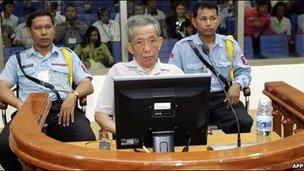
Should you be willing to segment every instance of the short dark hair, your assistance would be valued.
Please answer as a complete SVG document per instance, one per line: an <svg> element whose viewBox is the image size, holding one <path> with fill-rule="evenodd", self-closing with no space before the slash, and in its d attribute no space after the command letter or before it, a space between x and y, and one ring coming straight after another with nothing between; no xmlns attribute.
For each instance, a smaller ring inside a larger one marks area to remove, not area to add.
<svg viewBox="0 0 304 171"><path fill-rule="evenodd" d="M197 16L198 9L199 10L204 9L215 9L218 16L219 12L218 14L218 7L216 3L217 2L209 1L200 1L196 3L193 9L193 17L196 18Z"/></svg>
<svg viewBox="0 0 304 171"><path fill-rule="evenodd" d="M74 8L76 11L77 13L77 9L74 3L69 3L65 6L64 11L66 13L67 8L70 7Z"/></svg>
<svg viewBox="0 0 304 171"><path fill-rule="evenodd" d="M258 8L263 5L266 5L268 7L268 11L266 12L270 12L271 10L271 2L268 0L258 0L256 1L257 5L257 9Z"/></svg>
<svg viewBox="0 0 304 171"><path fill-rule="evenodd" d="M105 12L107 12L110 16L109 10L107 8L103 7L101 8L99 8L97 12L97 17L100 21L101 18L100 15Z"/></svg>
<svg viewBox="0 0 304 171"><path fill-rule="evenodd" d="M36 17L45 16L49 16L53 25L54 25L54 20L52 16L49 12L43 11L36 11L32 13L31 13L28 18L26 24L27 27L31 28L32 23L32 19L33 21Z"/></svg>
<svg viewBox="0 0 304 171"><path fill-rule="evenodd" d="M287 8L287 7L286 3L282 2L277 2L273 8L272 15L272 16L276 16L277 15L277 11L278 7L282 6L283 7L285 11L284 16L285 16Z"/></svg>
<svg viewBox="0 0 304 171"><path fill-rule="evenodd" d="M81 43L81 47L83 47L83 48L90 44L90 39L91 41L90 34L94 31L98 32L97 33L98 38L96 43L94 45L95 48L99 47L101 45L100 36L101 38L98 28L94 26L90 26L86 31L83 39Z"/></svg>
<svg viewBox="0 0 304 171"><path fill-rule="evenodd" d="M4 0L2 3L2 8L4 11L7 4L10 4L14 5L16 3L12 0Z"/></svg>

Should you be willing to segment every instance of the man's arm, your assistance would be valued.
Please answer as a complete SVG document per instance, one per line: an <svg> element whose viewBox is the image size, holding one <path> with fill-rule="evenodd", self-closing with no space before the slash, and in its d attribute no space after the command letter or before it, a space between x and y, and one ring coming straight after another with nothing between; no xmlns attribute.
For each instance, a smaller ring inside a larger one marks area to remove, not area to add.
<svg viewBox="0 0 304 171"><path fill-rule="evenodd" d="M236 105L239 101L240 93L243 88L249 86L251 79L251 69L249 65L248 64L247 60L242 51L240 47L236 41L234 41L234 60L232 64L233 64L234 72L234 82L230 88L229 87L228 95L228 99L231 103L232 105Z"/></svg>
<svg viewBox="0 0 304 171"><path fill-rule="evenodd" d="M116 132L115 128L115 124L109 115L101 112L96 112L95 115L95 120L98 124L102 130L110 131L111 133L115 134Z"/></svg>
<svg viewBox="0 0 304 171"><path fill-rule="evenodd" d="M81 80L79 84L74 91L78 93L79 95L79 97L81 97L92 94L94 91L93 84L92 86L91 79L89 78L85 78Z"/></svg>
<svg viewBox="0 0 304 171"><path fill-rule="evenodd" d="M5 102L6 103L11 106L16 107L14 108L18 109L22 106L23 102L24 101L22 101L16 97L13 91L11 90L12 86L9 82L2 80L0 80L0 97L1 101Z"/></svg>

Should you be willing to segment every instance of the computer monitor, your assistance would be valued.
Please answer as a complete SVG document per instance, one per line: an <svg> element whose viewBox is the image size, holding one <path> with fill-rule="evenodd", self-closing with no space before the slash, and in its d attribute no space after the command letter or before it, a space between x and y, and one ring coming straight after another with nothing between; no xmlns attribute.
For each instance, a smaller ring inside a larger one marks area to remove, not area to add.
<svg viewBox="0 0 304 171"><path fill-rule="evenodd" d="M209 103L211 74L201 74L161 76L144 76L114 77L115 104L116 139L117 149L134 148L151 147L157 152L170 151L174 150L174 146L180 146L207 144L207 128L209 116Z"/></svg>

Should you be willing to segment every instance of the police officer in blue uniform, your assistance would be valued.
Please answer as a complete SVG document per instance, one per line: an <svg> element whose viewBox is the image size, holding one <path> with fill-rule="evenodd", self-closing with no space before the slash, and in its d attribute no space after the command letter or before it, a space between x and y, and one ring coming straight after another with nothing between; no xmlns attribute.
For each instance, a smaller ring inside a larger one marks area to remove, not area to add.
<svg viewBox="0 0 304 171"><path fill-rule="evenodd" d="M193 17L192 22L198 33L183 39L176 43L170 56L169 63L174 64L181 68L186 73L195 73L210 72L210 70L203 64L189 44L188 40L191 40L202 56L209 64L211 64L218 73L225 77L226 80L230 80L229 76L230 66L233 66L234 79L231 85L227 91L228 96L226 97L223 89L224 85L216 76L215 74L212 74L211 85L210 108L210 115L209 120L215 124L226 133L233 133L237 132L236 118L234 116L233 112L227 103L229 101L235 109L240 125L240 132L250 132L253 120L247 112L242 102L239 101L240 92L244 87L248 87L251 80L250 74L251 70L247 63L247 61L237 42L232 39L233 51L233 55L234 57L232 62L230 62L227 50L226 41L229 37L215 33L219 24L218 6L212 1L205 2L203 1L196 4L193 11ZM210 51L209 56L203 52L202 45L207 46Z"/></svg>
<svg viewBox="0 0 304 171"><path fill-rule="evenodd" d="M84 141L95 140L94 133L90 127L90 123L81 110L76 106L78 98L93 93L93 88L91 81L92 77L87 71L85 67L76 54L72 51L68 49L67 53L70 57L71 61L71 65L68 65L64 57L62 49L57 47L52 43L55 35L54 21L50 13L37 11L33 13L29 16L26 24L29 30L34 43L31 48L20 53L20 58L21 68L18 63L16 55L12 55L0 75L0 99L5 102L14 107L18 110L31 92L45 92L49 94L52 105L46 120L47 125L46 132L47 135L55 139L62 141ZM10 149L8 139L10 122L2 131L0 135L0 163L5 170L22 170L21 165L18 159ZM25 74L51 84L55 87L51 89L28 79ZM69 72L69 66L73 73L73 80L77 87L73 91L71 88ZM11 89L16 83L19 87L19 98L16 98ZM22 68L24 72L20 69Z"/></svg>

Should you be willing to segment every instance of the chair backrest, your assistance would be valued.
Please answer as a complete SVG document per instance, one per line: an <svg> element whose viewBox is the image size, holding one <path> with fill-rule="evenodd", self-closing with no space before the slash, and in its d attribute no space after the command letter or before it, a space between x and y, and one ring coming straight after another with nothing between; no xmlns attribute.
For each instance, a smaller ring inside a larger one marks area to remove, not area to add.
<svg viewBox="0 0 304 171"><path fill-rule="evenodd" d="M296 56L304 56L304 47L303 49L304 45L304 35L302 34L296 34L295 39L295 46Z"/></svg>
<svg viewBox="0 0 304 171"><path fill-rule="evenodd" d="M160 11L164 12L165 16L168 17L172 16L171 12L171 8L170 1L168 0L163 0L161 1L157 1L157 9L162 10Z"/></svg>
<svg viewBox="0 0 304 171"><path fill-rule="evenodd" d="M290 16L291 27L291 31L292 35L298 34L297 33L297 27L298 29L297 23L298 15L294 14Z"/></svg>
<svg viewBox="0 0 304 171"><path fill-rule="evenodd" d="M112 55L114 59L114 64L122 61L121 54L121 42L119 41L113 41L112 44Z"/></svg>
<svg viewBox="0 0 304 171"><path fill-rule="evenodd" d="M19 46L17 47L9 47L3 48L3 51L5 63L7 62L11 55L17 52L20 52L25 49L23 46Z"/></svg>
<svg viewBox="0 0 304 171"><path fill-rule="evenodd" d="M24 6L23 2L21 1L15 1L14 10L14 12L13 12L15 16L19 17L18 18L22 16L23 16Z"/></svg>
<svg viewBox="0 0 304 171"><path fill-rule="evenodd" d="M159 58L161 62L166 63L168 62L170 54L175 44L178 40L176 39L165 39L164 38L163 43L159 52Z"/></svg>
<svg viewBox="0 0 304 171"><path fill-rule="evenodd" d="M113 1L111 0L93 0L95 1L91 1L91 11L95 14L96 14L99 8L107 8L109 11L110 13L110 8L113 7Z"/></svg>
<svg viewBox="0 0 304 171"><path fill-rule="evenodd" d="M252 59L254 57L254 53L253 46L252 37L250 36L244 36L244 54L247 59Z"/></svg>
<svg viewBox="0 0 304 171"><path fill-rule="evenodd" d="M235 17L227 17L226 20L226 24L227 34L231 35L235 33Z"/></svg>
<svg viewBox="0 0 304 171"><path fill-rule="evenodd" d="M287 35L261 35L260 38L260 55L264 56L266 58L285 58L289 56L289 50L288 39Z"/></svg>
<svg viewBox="0 0 304 171"><path fill-rule="evenodd" d="M45 10L45 3L43 2L37 1L33 1L35 2L31 2L31 6L35 8L36 10L41 11ZM16 8L15 10L17 10Z"/></svg>

